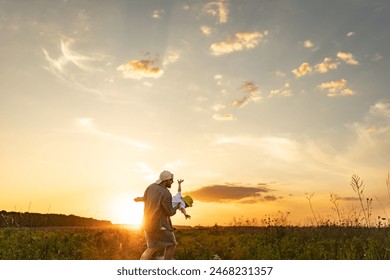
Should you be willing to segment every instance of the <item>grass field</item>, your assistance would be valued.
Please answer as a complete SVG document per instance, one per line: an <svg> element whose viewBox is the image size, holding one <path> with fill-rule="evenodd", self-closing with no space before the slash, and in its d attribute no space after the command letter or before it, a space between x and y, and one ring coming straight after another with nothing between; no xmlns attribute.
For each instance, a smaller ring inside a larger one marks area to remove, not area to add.
<svg viewBox="0 0 390 280"><path fill-rule="evenodd" d="M333 226L323 227L279 227L219 227L180 229L175 232L178 243L174 259L181 260L235 259L248 260L265 259L274 260L390 260L390 228L337 227ZM0 229L0 259L7 260L49 260L53 259L66 260L134 260L139 258L146 246L142 231L112 226L101 228L30 228L20 229L10 228Z"/></svg>

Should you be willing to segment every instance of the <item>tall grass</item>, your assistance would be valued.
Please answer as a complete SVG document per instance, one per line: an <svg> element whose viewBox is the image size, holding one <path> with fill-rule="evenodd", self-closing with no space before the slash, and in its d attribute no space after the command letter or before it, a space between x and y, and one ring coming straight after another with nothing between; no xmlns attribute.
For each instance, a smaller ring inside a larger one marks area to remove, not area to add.
<svg viewBox="0 0 390 280"><path fill-rule="evenodd" d="M236 226L224 227L216 226L206 228L182 229L175 232L178 244L175 254L175 259L207 260L212 259L243 259L311 260L390 260L390 228L342 227L296 227L280 226L260 227ZM0 259L25 260L50 260L54 259L63 260L138 260L146 246L143 232L116 227L102 228L31 230L31 236L28 229L0 229Z"/></svg>
<svg viewBox="0 0 390 280"><path fill-rule="evenodd" d="M340 205L338 195L330 193L331 208L336 214L336 220L325 219L315 213L312 203L313 193L306 195L315 224L298 227L290 225L288 220L290 212L279 212L274 216L266 215L262 218L257 218L234 217L229 227L221 227L216 225L210 228L200 227L176 231L176 237L179 244L175 255L176 259L313 259L325 260L330 259L336 260L343 259L390 259L390 222L385 212L386 218L378 217L376 222L372 221L372 199L366 198L364 193L365 187L363 180L355 173L351 178L351 185L358 198L360 209L355 209L351 212L345 213ZM146 247L143 232L114 226L74 228L65 227L27 228L15 228L15 222L7 220L11 217L5 216L3 220L9 223L9 227L0 229L0 259L26 260L30 259L47 260L53 259L94 260L138 259ZM386 181L390 208L390 176L389 172ZM384 212L387 204L382 207Z"/></svg>

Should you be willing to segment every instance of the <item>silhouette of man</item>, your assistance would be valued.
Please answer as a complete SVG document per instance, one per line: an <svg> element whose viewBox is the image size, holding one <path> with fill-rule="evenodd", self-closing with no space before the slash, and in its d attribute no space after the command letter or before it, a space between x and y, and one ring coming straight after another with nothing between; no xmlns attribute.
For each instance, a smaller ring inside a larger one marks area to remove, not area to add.
<svg viewBox="0 0 390 280"><path fill-rule="evenodd" d="M156 182L147 187L144 194L144 206L143 227L147 244L147 248L141 256L140 260L148 260L152 258L152 256L159 247L165 247L164 256L164 260L171 260L173 257L177 242L173 230L172 223L170 217L176 214L177 207L175 208L172 207L172 196L169 190L174 181L172 172L167 171L163 171Z"/></svg>

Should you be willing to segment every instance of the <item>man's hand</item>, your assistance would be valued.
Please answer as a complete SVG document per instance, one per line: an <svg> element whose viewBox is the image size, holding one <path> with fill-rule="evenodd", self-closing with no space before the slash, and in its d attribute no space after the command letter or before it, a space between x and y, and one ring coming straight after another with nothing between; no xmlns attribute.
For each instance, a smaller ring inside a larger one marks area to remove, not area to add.
<svg viewBox="0 0 390 280"><path fill-rule="evenodd" d="M191 219L191 216L187 214L185 214L185 218L187 219Z"/></svg>
<svg viewBox="0 0 390 280"><path fill-rule="evenodd" d="M181 179L178 179L177 181L180 186L181 184L181 183L185 180Z"/></svg>

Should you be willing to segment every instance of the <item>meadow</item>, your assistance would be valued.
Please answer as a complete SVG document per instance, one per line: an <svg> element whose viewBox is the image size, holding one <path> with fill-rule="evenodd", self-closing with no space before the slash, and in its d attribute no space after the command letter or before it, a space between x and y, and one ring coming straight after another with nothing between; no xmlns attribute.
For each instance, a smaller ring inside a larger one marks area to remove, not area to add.
<svg viewBox="0 0 390 280"><path fill-rule="evenodd" d="M238 260L256 260L260 259L275 260L390 260L390 228L341 227L337 226L307 227L273 226L266 227L234 226L225 227L215 226L180 229L175 232L178 244L175 254L175 260L208 260L213 259ZM5 260L134 260L139 258L146 246L143 234L140 230L131 229L115 226L109 227L59 228L6 228L0 229L0 259Z"/></svg>
<svg viewBox="0 0 390 280"><path fill-rule="evenodd" d="M229 226L197 227L177 227L175 233L178 244L174 258L178 260L259 260L263 259L272 260L390 260L390 220L383 206L384 217L378 216L374 218L372 214L372 199L364 197L364 185L359 176L353 175L351 179L352 189L357 195L360 206L360 211L345 212L339 202L338 196L331 193L330 198L335 216L331 218L324 218L313 212L312 199L314 193L306 195L312 214L311 223L301 226L291 226L288 221L289 212L285 213L280 212L277 216L266 216L262 219L234 218ZM109 222L72 216L61 215L7 212L2 211L0 217L0 260L138 260L146 246L143 231L122 226L113 225ZM390 172L385 181L390 201Z"/></svg>

